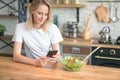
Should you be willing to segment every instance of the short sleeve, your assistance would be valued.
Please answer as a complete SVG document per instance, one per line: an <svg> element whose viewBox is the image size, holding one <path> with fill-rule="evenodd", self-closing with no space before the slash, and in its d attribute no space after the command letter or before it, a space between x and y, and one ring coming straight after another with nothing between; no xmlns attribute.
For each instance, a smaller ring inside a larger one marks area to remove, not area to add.
<svg viewBox="0 0 120 80"><path fill-rule="evenodd" d="M23 35L22 31L22 27L24 27L20 24L17 24L14 35L13 36L12 41L16 41L22 43L23 39L22 38L22 33Z"/></svg>
<svg viewBox="0 0 120 80"><path fill-rule="evenodd" d="M50 36L51 40L50 38L52 45L54 43L63 41L63 38L59 29L56 25L52 24L50 27Z"/></svg>

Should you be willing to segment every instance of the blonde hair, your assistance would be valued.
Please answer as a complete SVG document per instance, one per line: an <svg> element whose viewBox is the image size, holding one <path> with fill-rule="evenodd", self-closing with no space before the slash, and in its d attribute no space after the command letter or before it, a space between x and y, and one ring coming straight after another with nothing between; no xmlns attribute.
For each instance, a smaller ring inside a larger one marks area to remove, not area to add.
<svg viewBox="0 0 120 80"><path fill-rule="evenodd" d="M51 21L51 5L45 0L33 0L29 9L29 14L30 12L29 17L29 18L27 22L28 24L28 28L31 29L33 28L33 16L31 12L37 9L39 5L44 5L48 6L49 12L48 10L48 15L47 19L42 26L42 30L46 32L48 31L47 28L48 25Z"/></svg>

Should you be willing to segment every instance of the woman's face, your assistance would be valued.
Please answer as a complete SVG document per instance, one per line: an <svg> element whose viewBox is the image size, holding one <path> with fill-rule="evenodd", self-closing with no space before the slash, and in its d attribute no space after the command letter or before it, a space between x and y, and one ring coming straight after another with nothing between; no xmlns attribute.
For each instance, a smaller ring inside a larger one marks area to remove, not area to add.
<svg viewBox="0 0 120 80"><path fill-rule="evenodd" d="M34 24L38 24L41 25L45 22L48 17L48 13L49 15L48 10L48 6L44 5L39 5L39 6L36 10L32 12L34 21Z"/></svg>

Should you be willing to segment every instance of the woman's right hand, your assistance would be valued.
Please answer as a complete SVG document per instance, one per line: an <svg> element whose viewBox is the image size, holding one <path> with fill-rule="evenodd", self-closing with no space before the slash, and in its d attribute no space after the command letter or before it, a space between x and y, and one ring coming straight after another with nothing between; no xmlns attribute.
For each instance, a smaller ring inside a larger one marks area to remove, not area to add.
<svg viewBox="0 0 120 80"><path fill-rule="evenodd" d="M47 57L43 56L42 55L39 59L38 58L36 62L37 66L43 67L41 66L43 66L47 65L47 60L48 62Z"/></svg>

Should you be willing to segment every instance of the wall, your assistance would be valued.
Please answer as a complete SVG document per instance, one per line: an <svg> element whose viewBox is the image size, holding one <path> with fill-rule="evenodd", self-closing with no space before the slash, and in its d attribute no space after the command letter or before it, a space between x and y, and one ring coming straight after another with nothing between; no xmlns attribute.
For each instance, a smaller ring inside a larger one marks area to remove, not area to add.
<svg viewBox="0 0 120 80"><path fill-rule="evenodd" d="M112 39L116 39L119 35L120 37L119 31L120 33L119 24L120 26L120 21L116 23L110 22L112 23L102 23L98 22L97 17L96 19L95 11L96 7L102 4L107 7L109 8L110 3L108 2L98 2L100 3L96 2L80 2L84 4L84 3L88 6L85 8L81 8L80 11L80 15L79 19L80 19L79 25L81 28L81 33L84 29L86 24L86 22L88 18L89 14L92 14L91 18L91 22L90 31L91 37L99 38L97 37L99 37L99 33L102 28L106 26L109 26L111 30L110 32ZM54 15L58 15L59 20L58 18L60 28L63 27L63 23L64 24L68 21L76 21L76 12L74 8L53 8L53 13ZM115 11L114 7L116 2L114 2L110 5L112 5L111 16L113 18L115 14L114 10ZM120 2L118 2L118 16L120 19ZM62 14L64 15L61 15Z"/></svg>
<svg viewBox="0 0 120 80"><path fill-rule="evenodd" d="M84 0L80 2L87 5L87 7L85 8L81 8L80 11L80 18L79 16L80 21L79 24L80 30L82 33L85 27L86 22L88 18L89 14L92 14L91 21L90 31L91 37L99 38L97 37L99 37L99 34L98 34L103 27L105 26L109 26L111 30L110 34L111 34L112 39L116 39L119 35L120 37L119 31L120 33L119 24L120 26L120 21L117 23L99 23L96 18L95 13L95 8L100 5L102 4L107 7L109 7L110 4L107 2L99 2L101 3L95 2L84 2ZM59 15L58 16L59 27L61 31L62 32L63 25L67 23L69 21L76 21L76 9L74 8L53 8L52 13L53 13L52 18L54 14L55 15ZM18 20L16 19L0 18L0 24L4 24L7 28L7 31L4 33L7 35L13 35L15 28L15 27L18 22ZM7 8L0 9L0 14L8 14L7 11L8 8L6 7ZM116 2L113 2L112 4L111 17L113 17L115 13L114 12L114 6ZM120 2L118 2L118 16L120 19ZM6 48L2 50L0 50L0 52L5 52L5 50L9 50L10 53L12 53L12 49L8 47L10 49L6 49ZM17 4L17 2L10 5L16 6L16 8L18 7ZM0 46L4 45L4 44L0 42ZM9 1L13 1L11 0L3 0L9 2ZM0 7L4 5L3 4L2 5L0 1ZM16 14L17 16L17 13Z"/></svg>

